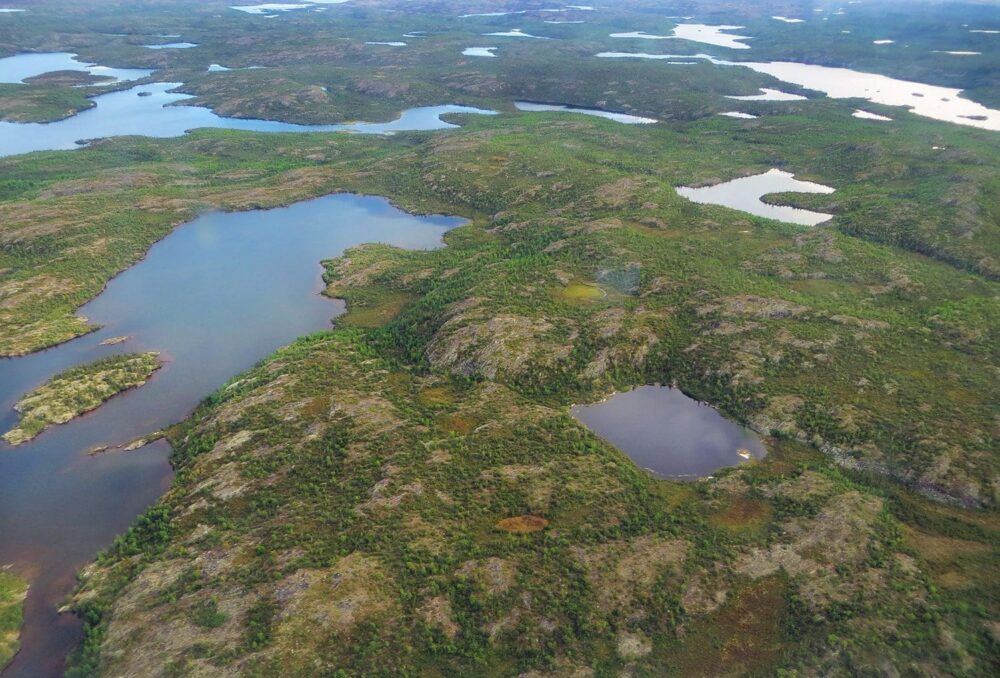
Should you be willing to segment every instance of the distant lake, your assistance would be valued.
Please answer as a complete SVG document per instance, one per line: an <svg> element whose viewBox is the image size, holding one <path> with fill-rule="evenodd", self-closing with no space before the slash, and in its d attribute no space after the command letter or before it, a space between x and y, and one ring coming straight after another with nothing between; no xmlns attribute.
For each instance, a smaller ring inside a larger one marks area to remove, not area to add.
<svg viewBox="0 0 1000 678"><path fill-rule="evenodd" d="M167 489L171 477L165 441L131 452L112 451L88 457L90 447L121 444L183 419L202 398L294 338L330 327L331 318L343 312L343 303L323 297L320 260L341 254L348 247L367 242L384 242L411 249L439 247L444 233L464 220L441 216L417 217L395 209L385 199L344 194L319 198L276 209L233 213L212 212L178 228L151 248L146 258L111 281L104 292L79 310L101 330L35 354L0 361L0 429L9 430L17 420L11 407L21 395L67 367L116 353L159 350L166 363L145 386L112 399L91 414L50 429L32 441L13 449L0 441L0 564L12 563L31 580L21 652L3 678L48 678L61 675L62 658L79 638L79 624L70 615L56 616L55 609L72 587L77 572ZM123 344L102 347L101 340L124 335L132 337Z"/></svg>
<svg viewBox="0 0 1000 678"><path fill-rule="evenodd" d="M625 124L650 124L658 122L656 119L628 114L612 112L599 109L584 108L558 104L550 104L522 101L516 101L515 106L518 110L526 112L564 112L584 114L608 119Z"/></svg>
<svg viewBox="0 0 1000 678"><path fill-rule="evenodd" d="M743 463L748 458L763 458L767 449L753 432L725 418L716 410L685 395L680 390L649 384L623 393L618 393L602 403L573 406L571 414L593 432L621 450L639 466L662 478L691 479L708 475L719 469Z"/></svg>
<svg viewBox="0 0 1000 678"><path fill-rule="evenodd" d="M197 46L197 43L183 42L176 42L172 43L148 45L144 46L149 49L159 50L162 49L189 49Z"/></svg>
<svg viewBox="0 0 1000 678"><path fill-rule="evenodd" d="M991 130L1000 130L1000 110L990 108L959 95L963 90L891 78L887 76L848 69L792 62L773 62L727 61L705 54L686 55L674 54L654 54L642 52L600 52L596 56L602 58L629 58L658 60L675 65L692 65L697 60L704 60L720 66L742 66L771 76L781 81L822 92L832 98L862 98L878 104L905 107L917 115L944 121Z"/></svg>
<svg viewBox="0 0 1000 678"><path fill-rule="evenodd" d="M761 217L803 225L816 225L829 220L833 215L782 205L773 205L762 202L761 197L770 194L789 192L829 194L835 192L833 188L817 183L797 180L791 173L772 168L768 172L735 179L715 185L695 188L681 186L676 189L678 194L696 203L718 205L750 213Z"/></svg>
<svg viewBox="0 0 1000 678"><path fill-rule="evenodd" d="M46 73L65 70L85 72L92 75L113 78L111 82L137 80L151 75L153 71L148 69L114 68L79 61L76 54L62 52L60 53L26 53L0 59L0 83L20 83L29 78Z"/></svg>
<svg viewBox="0 0 1000 678"><path fill-rule="evenodd" d="M448 105L414 108L404 111L398 119L384 123L368 123L364 122L324 125L303 125L265 120L230 118L217 115L208 108L172 104L194 97L169 91L179 87L182 83L152 83L98 96L93 99L96 106L64 120L44 124L0 122L0 157L44 150L77 149L79 140L128 135L160 137L174 137L196 128L219 128L266 132L324 132L345 131L380 134L402 131L446 129L455 126L441 120L439 116L449 113L493 114L493 111L463 106Z"/></svg>

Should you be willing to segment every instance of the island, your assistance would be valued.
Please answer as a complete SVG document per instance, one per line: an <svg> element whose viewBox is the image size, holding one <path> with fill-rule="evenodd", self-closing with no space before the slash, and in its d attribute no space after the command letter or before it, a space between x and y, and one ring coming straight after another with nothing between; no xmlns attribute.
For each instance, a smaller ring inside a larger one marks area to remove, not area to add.
<svg viewBox="0 0 1000 678"><path fill-rule="evenodd" d="M161 365L158 352L147 352L114 355L63 371L38 388L28 393L14 406L21 417L17 426L2 436L10 445L18 445L32 439L51 425L65 423L80 415L97 408L105 401L125 390L143 385Z"/></svg>

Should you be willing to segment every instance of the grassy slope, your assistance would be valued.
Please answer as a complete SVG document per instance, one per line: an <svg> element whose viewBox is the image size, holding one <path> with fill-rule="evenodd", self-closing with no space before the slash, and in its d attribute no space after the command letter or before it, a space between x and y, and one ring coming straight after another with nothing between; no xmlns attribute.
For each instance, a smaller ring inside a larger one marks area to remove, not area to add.
<svg viewBox="0 0 1000 678"><path fill-rule="evenodd" d="M0 84L0 119L12 122L49 122L69 117L95 105L78 90L67 87L33 87L29 85L13 84Z"/></svg>
<svg viewBox="0 0 1000 678"><path fill-rule="evenodd" d="M33 438L50 426L66 422L98 407L105 401L125 390L143 385L155 370L161 366L157 353L147 353L114 355L65 370L22 397L14 406L21 417L18 425L3 435L4 440L13 445L18 445Z"/></svg>
<svg viewBox="0 0 1000 678"><path fill-rule="evenodd" d="M909 481L972 501L992 502L991 413L996 406L985 364L995 364L996 284L921 257L824 229L807 230L762 222L723 209L693 205L675 195L672 186L755 172L775 163L839 189L830 196L803 196L801 204L838 211L837 222L886 226L869 214L912 213L914 196L925 215L944 209L952 188L931 175L921 178L920 163L948 160L892 139L896 151L909 154L910 191L897 195L898 165L881 160L887 132L874 128L845 148L832 115L823 123L791 115L780 120L785 133L715 119L680 130L629 127L592 119L537 115L471 121L467 130L439 137L417 134L380 139L345 136L256 136L208 131L180 141L109 141L92 150L8 160L6 164L25 186L0 208L21 218L7 221L2 263L12 268L3 320L8 353L82 326L68 311L96 292L111 273L137 260L153 240L212 204L232 209L270 206L336 190L376 191L422 210L456 209L467 214L493 215L492 232L525 240L517 250L491 250L491 257L530 251L512 269L487 272L480 266L454 277L455 294L487 297L481 311L557 321L557 330L532 338L554 357L542 375L559 388L576 387L577 373L595 360L611 367L614 351L582 332L595 309L558 304L560 276L614 286L638 275L640 290L623 290L639 320L629 342L647 345L672 370L684 370L693 390L763 429L779 428L818 445L836 445L873 467L886 466ZM979 135L971 134L965 148L955 148L953 170L976 176ZM806 134L816 150L778 164ZM437 328L421 326L414 342L427 341ZM752 137L757 143L733 145L733 135ZM442 356L455 341L441 339Z"/></svg>

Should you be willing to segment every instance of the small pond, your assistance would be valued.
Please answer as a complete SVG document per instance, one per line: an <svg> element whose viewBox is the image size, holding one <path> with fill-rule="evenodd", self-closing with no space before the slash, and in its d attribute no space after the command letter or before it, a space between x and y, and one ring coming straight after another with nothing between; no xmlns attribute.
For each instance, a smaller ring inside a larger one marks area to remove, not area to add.
<svg viewBox="0 0 1000 678"><path fill-rule="evenodd" d="M576 405L571 410L571 414L594 433L620 449L639 466L662 478L679 479L692 479L709 475L719 469L737 465L752 458L759 459L766 455L766 448L753 432L725 418L716 410L685 395L677 389L655 385L646 385L627 392L616 394L606 401L591 405Z"/></svg>
<svg viewBox="0 0 1000 678"><path fill-rule="evenodd" d="M183 42L175 42L173 43L145 45L146 48L155 50L168 49L189 49L197 46L197 43Z"/></svg>
<svg viewBox="0 0 1000 678"><path fill-rule="evenodd" d="M466 56L487 57L496 57L497 55L492 53L499 48L495 47L469 47L462 50L462 55Z"/></svg>

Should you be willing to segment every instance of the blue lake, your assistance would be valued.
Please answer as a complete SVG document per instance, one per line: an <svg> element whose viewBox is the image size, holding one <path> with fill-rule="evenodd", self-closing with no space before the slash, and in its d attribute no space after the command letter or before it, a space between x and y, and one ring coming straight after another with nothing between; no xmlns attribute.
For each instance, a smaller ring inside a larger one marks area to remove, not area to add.
<svg viewBox="0 0 1000 678"><path fill-rule="evenodd" d="M180 227L151 248L146 258L111 281L104 292L78 311L103 329L43 352L0 361L0 427L6 432L17 420L11 408L21 395L65 368L114 353L157 350L167 363L145 386L118 396L88 415L48 430L32 441L14 448L0 442L0 563L9 563L31 580L21 650L3 678L44 678L61 675L63 658L79 638L79 623L70 615L56 615L57 606L73 585L76 571L127 528L138 515L167 489L171 478L167 444L158 442L132 452L110 451L90 457L90 448L118 445L183 419L203 397L294 338L329 327L331 319L343 311L343 304L322 296L321 261L360 243L382 242L413 249L438 248L446 231L464 222L460 218L439 216L417 217L396 209L383 199L345 194L319 198L276 209L236 213L210 213ZM101 340L126 334L131 338L123 344L102 347Z"/></svg>
<svg viewBox="0 0 1000 678"><path fill-rule="evenodd" d="M151 75L153 71L147 69L111 68L77 60L77 55L70 53L26 53L0 59L0 83L19 83L28 78L50 72L68 70L86 72L93 75L113 78L117 81L137 80Z"/></svg>
<svg viewBox="0 0 1000 678"><path fill-rule="evenodd" d="M264 132L329 132L344 131L379 134L406 131L447 129L455 126L441 120L439 116L449 113L495 114L493 111L456 105L446 105L414 108L404 111L398 119L383 123L362 122L325 125L303 125L274 121L221 117L207 108L174 104L194 97L169 91L179 87L182 83L151 83L94 97L96 106L64 120L48 123L22 123L0 122L0 157L44 150L61 150L77 148L79 140L128 135L159 137L177 137L194 128L218 128Z"/></svg>

